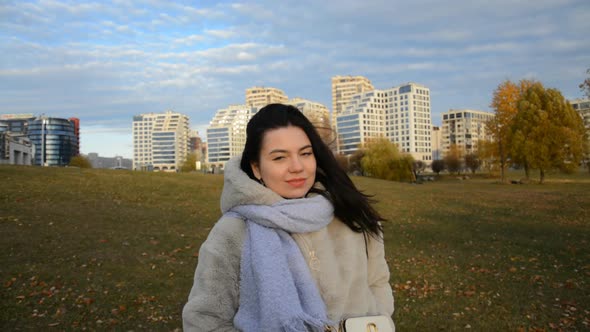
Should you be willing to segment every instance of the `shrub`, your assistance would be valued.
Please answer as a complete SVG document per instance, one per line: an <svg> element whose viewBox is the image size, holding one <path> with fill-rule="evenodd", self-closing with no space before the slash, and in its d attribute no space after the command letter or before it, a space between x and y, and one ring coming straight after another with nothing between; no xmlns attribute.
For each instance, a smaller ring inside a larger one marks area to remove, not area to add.
<svg viewBox="0 0 590 332"><path fill-rule="evenodd" d="M69 166L83 168L92 168L92 165L89 160L85 157L81 155L77 155L77 156L72 157L70 161Z"/></svg>

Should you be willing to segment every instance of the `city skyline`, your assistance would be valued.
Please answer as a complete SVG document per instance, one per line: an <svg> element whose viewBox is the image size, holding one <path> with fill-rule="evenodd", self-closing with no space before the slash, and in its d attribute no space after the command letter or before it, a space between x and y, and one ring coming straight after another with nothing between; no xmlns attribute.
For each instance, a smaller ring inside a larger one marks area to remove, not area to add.
<svg viewBox="0 0 590 332"><path fill-rule="evenodd" d="M359 75L368 78L376 89L387 89L410 81L430 87L433 125L441 125L441 114L452 109L473 109L488 111L493 91L503 80L537 79L547 86L557 88L569 99L582 98L578 86L584 79L590 63L590 4L584 0L499 2L454 1L453 5L428 1L399 4L385 1L359 2L288 2L275 7L272 2L233 3L203 1L199 7L183 3L151 0L132 2L122 1L106 2L30 1L0 4L0 114L28 113L67 118L80 117L81 153L95 152L102 156L133 157L132 122L134 115L172 110L189 116L192 129L198 130L201 136L217 111L230 105L243 103L246 88L261 86L282 89L290 98L299 97L321 103L332 110L331 80L333 76Z"/></svg>

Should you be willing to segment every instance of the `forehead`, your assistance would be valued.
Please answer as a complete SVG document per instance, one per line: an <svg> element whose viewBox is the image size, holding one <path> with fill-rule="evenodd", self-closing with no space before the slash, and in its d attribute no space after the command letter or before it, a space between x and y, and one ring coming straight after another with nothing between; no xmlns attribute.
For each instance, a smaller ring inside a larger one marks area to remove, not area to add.
<svg viewBox="0 0 590 332"><path fill-rule="evenodd" d="M283 150L298 150L306 146L311 145L309 138L301 128L294 126L287 126L266 131L264 135L261 147L262 151Z"/></svg>

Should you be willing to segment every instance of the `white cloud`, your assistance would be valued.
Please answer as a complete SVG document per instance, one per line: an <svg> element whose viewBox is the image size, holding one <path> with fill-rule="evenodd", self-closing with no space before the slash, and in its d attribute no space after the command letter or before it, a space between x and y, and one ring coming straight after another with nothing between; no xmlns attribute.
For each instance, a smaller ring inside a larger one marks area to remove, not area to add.
<svg viewBox="0 0 590 332"><path fill-rule="evenodd" d="M96 2L86 3L48 0L36 2L0 3L0 109L68 116L78 115L88 129L84 134L104 141L100 135L118 134L134 114L172 109L189 115L192 123L207 124L216 110L232 103L243 103L245 88L255 85L277 86L287 93L331 105L330 76L351 74L367 76L381 89L412 81L429 85L433 94L433 113L460 106L485 109L489 103L490 93L502 78L519 79L531 73L551 85L565 90L563 95L575 95L590 61L589 21L590 10L584 0L531 0L491 2L459 0L448 3L433 0L402 3L380 0L361 3L355 0L315 2L286 1L280 4L262 1L218 4L211 6L183 4L161 0Z"/></svg>
<svg viewBox="0 0 590 332"><path fill-rule="evenodd" d="M227 29L224 30L220 29L216 29L212 30L206 29L204 32L208 35L212 36L217 38L226 39L233 37L235 35L235 31Z"/></svg>
<svg viewBox="0 0 590 332"><path fill-rule="evenodd" d="M204 36L195 34L193 34L188 36L177 38L176 37L173 41L174 44L180 44L186 46L190 46L205 40Z"/></svg>

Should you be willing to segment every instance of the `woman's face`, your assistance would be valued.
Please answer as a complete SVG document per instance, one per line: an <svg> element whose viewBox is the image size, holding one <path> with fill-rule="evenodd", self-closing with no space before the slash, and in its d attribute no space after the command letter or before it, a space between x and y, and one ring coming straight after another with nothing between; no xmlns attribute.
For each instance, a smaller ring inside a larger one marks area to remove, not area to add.
<svg viewBox="0 0 590 332"><path fill-rule="evenodd" d="M316 161L310 140L301 128L293 126L289 126L267 131L264 135L261 147L259 162L250 164L256 178L261 179L267 187L279 195L285 198L303 198L311 188L315 182L316 166Z"/></svg>

